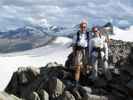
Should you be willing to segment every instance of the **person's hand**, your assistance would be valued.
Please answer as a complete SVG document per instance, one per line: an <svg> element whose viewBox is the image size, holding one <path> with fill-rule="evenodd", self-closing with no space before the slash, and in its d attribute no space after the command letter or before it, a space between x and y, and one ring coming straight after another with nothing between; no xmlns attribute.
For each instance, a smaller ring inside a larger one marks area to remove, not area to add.
<svg viewBox="0 0 133 100"><path fill-rule="evenodd" d="M105 55L104 58L104 60L108 61L108 56Z"/></svg>

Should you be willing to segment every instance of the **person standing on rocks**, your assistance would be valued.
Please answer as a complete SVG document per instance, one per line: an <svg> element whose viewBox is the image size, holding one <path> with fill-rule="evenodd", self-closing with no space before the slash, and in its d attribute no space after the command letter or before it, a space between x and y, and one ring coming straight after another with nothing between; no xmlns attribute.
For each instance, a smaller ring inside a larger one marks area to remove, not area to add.
<svg viewBox="0 0 133 100"><path fill-rule="evenodd" d="M88 51L88 47L89 41L91 37L90 32L87 32L87 22L84 21L80 23L80 29L77 33L73 39L73 45L74 43L73 47L74 57L73 56L74 60L73 58L74 69L75 73L74 71L74 78L77 85L78 83L78 82L80 78L80 73L81 71L84 75L86 71L86 67L88 66L88 57L87 57L89 52Z"/></svg>
<svg viewBox="0 0 133 100"><path fill-rule="evenodd" d="M102 65L104 69L104 73L107 80L111 80L111 75L108 68L108 47L106 39L106 37L102 35L98 26L96 26L92 28L92 30L94 34L94 38L92 38L89 42L89 57L91 61L91 63L94 69L92 72L91 76L89 78L93 79L91 80L96 80L98 76L98 68L99 64L103 64Z"/></svg>

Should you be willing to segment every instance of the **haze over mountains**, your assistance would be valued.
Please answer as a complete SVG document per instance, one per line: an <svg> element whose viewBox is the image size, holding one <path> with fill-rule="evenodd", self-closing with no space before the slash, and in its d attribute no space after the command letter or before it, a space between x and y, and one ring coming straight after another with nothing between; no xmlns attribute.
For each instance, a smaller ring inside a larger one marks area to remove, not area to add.
<svg viewBox="0 0 133 100"><path fill-rule="evenodd" d="M6 32L0 32L0 52L6 53L7 52L21 51L31 49L38 47L43 46L49 43L53 40L54 40L56 36L52 35L53 34L48 34L48 31L53 27L51 27L48 29L48 27L34 26L24 26L26 27L19 28L15 30L10 30ZM57 27L55 30L55 27L53 31L58 31Z"/></svg>
<svg viewBox="0 0 133 100"><path fill-rule="evenodd" d="M75 33L79 30L79 24L75 25L71 27L65 27L55 26L47 24L45 25L30 25L23 27L12 30L9 30L4 32L0 32L0 52L2 53L6 53L20 51L32 49L39 47L46 46L48 44L49 44L59 36L63 36L72 38ZM113 28L113 25L110 23L106 23L106 25L108 25ZM88 26L88 30L90 31L91 29L92 28ZM123 31L125 31L125 29L128 29L126 26ZM130 27L129 28L130 30Z"/></svg>
<svg viewBox="0 0 133 100"><path fill-rule="evenodd" d="M79 29L78 25L74 27L68 28L56 26L52 26L51 24L51 26L43 25L44 26L38 25L28 25L30 26L21 27L23 28L18 28L16 29L3 32L0 32L0 51L1 53L5 53L19 51L27 50L39 47L44 46L51 43L52 41L56 39L56 37L61 36L71 36Z"/></svg>

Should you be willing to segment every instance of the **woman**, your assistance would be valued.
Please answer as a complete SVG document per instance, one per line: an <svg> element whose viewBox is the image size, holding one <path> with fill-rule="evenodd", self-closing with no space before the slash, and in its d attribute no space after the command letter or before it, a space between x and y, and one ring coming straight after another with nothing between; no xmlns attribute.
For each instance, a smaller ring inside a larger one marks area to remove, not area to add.
<svg viewBox="0 0 133 100"><path fill-rule="evenodd" d="M89 57L91 61L91 63L94 69L92 72L92 75L89 77L93 80L97 80L96 79L98 76L98 64L102 62L103 65L102 65L104 69L104 73L106 78L108 79L106 80L111 80L111 75L108 69L108 47L106 39L106 37L101 34L99 27L96 26L92 28L92 30L94 34L94 38L91 39L89 43Z"/></svg>

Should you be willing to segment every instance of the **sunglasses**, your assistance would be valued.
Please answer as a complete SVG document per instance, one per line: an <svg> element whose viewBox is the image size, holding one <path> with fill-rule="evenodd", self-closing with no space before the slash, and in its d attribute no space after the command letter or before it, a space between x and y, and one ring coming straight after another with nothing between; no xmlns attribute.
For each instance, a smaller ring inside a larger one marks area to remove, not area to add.
<svg viewBox="0 0 133 100"><path fill-rule="evenodd" d="M99 32L99 30L98 29L94 29L93 32Z"/></svg>
<svg viewBox="0 0 133 100"><path fill-rule="evenodd" d="M86 26L81 26L81 28L86 28Z"/></svg>
<svg viewBox="0 0 133 100"><path fill-rule="evenodd" d="M96 31L92 31L95 32L100 32L98 30L94 30Z"/></svg>

